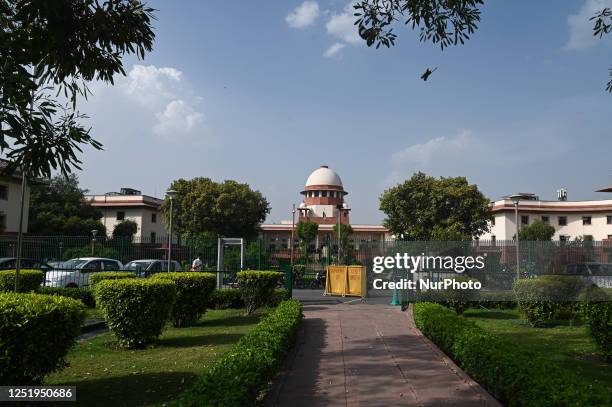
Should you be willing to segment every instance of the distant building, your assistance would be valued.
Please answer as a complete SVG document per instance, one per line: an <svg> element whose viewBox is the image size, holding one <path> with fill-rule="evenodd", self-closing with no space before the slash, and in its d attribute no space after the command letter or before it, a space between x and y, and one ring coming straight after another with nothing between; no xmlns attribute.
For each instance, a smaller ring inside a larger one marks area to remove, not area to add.
<svg viewBox="0 0 612 407"><path fill-rule="evenodd" d="M19 225L19 213L21 206L22 172L18 170L9 175L0 177L0 233L18 233ZM25 193L24 202L23 232L27 232L29 210L30 190L27 185ZM0 170L3 170L6 165L4 161L0 161Z"/></svg>
<svg viewBox="0 0 612 407"><path fill-rule="evenodd" d="M303 201L296 209L296 222L308 220L319 224L319 233L314 243L315 247L319 248L334 240L334 227L338 222L351 225L353 233L349 238L350 245L358 249L361 243L372 242L381 242L391 237L389 230L381 225L350 224L349 207L344 197L348 195L338 174L326 166L322 166L310 174L301 193ZM290 248L292 221L284 221L277 224L261 224L263 241L267 248Z"/></svg>
<svg viewBox="0 0 612 407"><path fill-rule="evenodd" d="M491 203L494 220L490 224L490 231L480 236L481 240L512 240L516 234L515 209L514 201L518 199L518 217L521 228L538 220L548 223L556 229L553 239L562 241L573 240L578 237L599 241L608 239L612 239L612 199L605 200L567 201L567 191L560 189L558 193L558 201L552 201L540 200L538 196L528 193L521 193L511 196L504 197L500 200ZM612 192L612 186L597 191L599 192Z"/></svg>
<svg viewBox="0 0 612 407"><path fill-rule="evenodd" d="M150 196L141 194L141 191L130 188L121 188L120 192L111 192L101 195L92 195L85 197L91 205L101 209L103 216L101 222L105 225L108 237L112 235L115 225L125 220L131 220L137 223L138 227L135 237L140 238L142 242L156 242L159 238L168 236L162 218L161 207L163 200Z"/></svg>

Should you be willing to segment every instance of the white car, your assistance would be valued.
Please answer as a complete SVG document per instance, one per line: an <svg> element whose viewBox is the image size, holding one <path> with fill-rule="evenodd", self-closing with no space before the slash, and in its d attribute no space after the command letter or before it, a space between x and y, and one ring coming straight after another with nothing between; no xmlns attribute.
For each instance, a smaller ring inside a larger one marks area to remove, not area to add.
<svg viewBox="0 0 612 407"><path fill-rule="evenodd" d="M45 274L45 286L56 287L85 287L89 285L89 276L95 273L113 271L121 271L123 267L122 263L114 259L90 257L72 259L62 263L60 267L50 271Z"/></svg>
<svg viewBox="0 0 612 407"><path fill-rule="evenodd" d="M563 274L579 276L587 285L596 285L601 288L612 288L612 263L585 262L583 263L573 264L567 265Z"/></svg>
<svg viewBox="0 0 612 407"><path fill-rule="evenodd" d="M128 263L123 267L123 271L129 271L136 272L138 276L145 277L158 272L166 272L168 269L168 263L166 260L152 259L143 259L141 260L135 260ZM171 271L182 271L182 267L179 262L172 260L171 263Z"/></svg>

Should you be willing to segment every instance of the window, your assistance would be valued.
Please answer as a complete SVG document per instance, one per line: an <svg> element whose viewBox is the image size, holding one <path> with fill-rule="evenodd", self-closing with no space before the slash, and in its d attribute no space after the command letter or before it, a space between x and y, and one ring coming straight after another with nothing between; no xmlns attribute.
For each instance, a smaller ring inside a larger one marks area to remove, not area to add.
<svg viewBox="0 0 612 407"><path fill-rule="evenodd" d="M564 235L560 235L559 238L560 241L564 242L569 240L571 238L568 236Z"/></svg>
<svg viewBox="0 0 612 407"><path fill-rule="evenodd" d="M527 215L522 215L521 218L521 225L528 225L529 223L529 216Z"/></svg>
<svg viewBox="0 0 612 407"><path fill-rule="evenodd" d="M157 221L157 215L156 213L152 213L151 216L151 223L156 223Z"/></svg>
<svg viewBox="0 0 612 407"><path fill-rule="evenodd" d="M327 191L322 191L322 197L327 197Z"/></svg>
<svg viewBox="0 0 612 407"><path fill-rule="evenodd" d="M0 185L0 199L3 200L8 200L8 186L4 185Z"/></svg>
<svg viewBox="0 0 612 407"><path fill-rule="evenodd" d="M496 237L495 235L491 235L491 241L492 245L495 245L496 241Z"/></svg>
<svg viewBox="0 0 612 407"><path fill-rule="evenodd" d="M586 241L593 241L593 235L583 235L583 240Z"/></svg>
<svg viewBox="0 0 612 407"><path fill-rule="evenodd" d="M123 211L118 211L116 217L117 220L122 221L125 219L125 212Z"/></svg>
<svg viewBox="0 0 612 407"><path fill-rule="evenodd" d="M155 232L151 232L150 235L150 243L156 243L156 234Z"/></svg>
<svg viewBox="0 0 612 407"><path fill-rule="evenodd" d="M612 216L606 216L606 223L608 224L612 224Z"/></svg>
<svg viewBox="0 0 612 407"><path fill-rule="evenodd" d="M0 214L0 231L4 231L6 228L6 215L4 214Z"/></svg>
<svg viewBox="0 0 612 407"><path fill-rule="evenodd" d="M567 217L565 216L559 216L558 219L558 225L561 226L566 226L567 224Z"/></svg>
<svg viewBox="0 0 612 407"><path fill-rule="evenodd" d="M319 191L315 191L314 193L314 197L319 197Z"/></svg>
<svg viewBox="0 0 612 407"><path fill-rule="evenodd" d="M111 260L103 260L103 267L105 271L116 271L120 270L119 264L115 261Z"/></svg>
<svg viewBox="0 0 612 407"><path fill-rule="evenodd" d="M494 226L495 226L496 219L494 216L491 220L491 225Z"/></svg>
<svg viewBox="0 0 612 407"><path fill-rule="evenodd" d="M612 235L608 235L607 237L608 239L612 239Z"/></svg>
<svg viewBox="0 0 612 407"><path fill-rule="evenodd" d="M550 216L542 216L541 220L543 220L541 221L548 224L550 220L549 217Z"/></svg>
<svg viewBox="0 0 612 407"><path fill-rule="evenodd" d="M591 216L584 216L583 215L582 220L583 225L591 225Z"/></svg>
<svg viewBox="0 0 612 407"><path fill-rule="evenodd" d="M83 270L92 271L99 271L101 268L101 261L97 260L95 260L90 262L83 267Z"/></svg>

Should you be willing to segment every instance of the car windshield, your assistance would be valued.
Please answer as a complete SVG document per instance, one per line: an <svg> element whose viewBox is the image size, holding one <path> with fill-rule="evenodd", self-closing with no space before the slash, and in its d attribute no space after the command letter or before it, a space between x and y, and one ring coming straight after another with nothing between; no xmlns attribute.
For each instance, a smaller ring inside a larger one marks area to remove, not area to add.
<svg viewBox="0 0 612 407"><path fill-rule="evenodd" d="M73 259L65 262L59 267L62 269L77 269L79 268L87 262L87 260L77 259Z"/></svg>
<svg viewBox="0 0 612 407"><path fill-rule="evenodd" d="M131 262L124 266L125 271L126 270L132 271L141 270L145 270L154 262L150 261L148 262L144 261L140 261L136 262L134 261L135 262Z"/></svg>
<svg viewBox="0 0 612 407"><path fill-rule="evenodd" d="M600 276L612 276L612 264L589 264L589 268L591 271L593 275Z"/></svg>

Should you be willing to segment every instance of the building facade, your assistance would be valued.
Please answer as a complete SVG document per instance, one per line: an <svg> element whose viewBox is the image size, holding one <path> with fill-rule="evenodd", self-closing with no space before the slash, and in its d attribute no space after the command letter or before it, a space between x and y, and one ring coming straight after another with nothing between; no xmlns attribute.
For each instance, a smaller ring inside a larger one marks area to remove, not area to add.
<svg viewBox="0 0 612 407"><path fill-rule="evenodd" d="M612 239L612 199L602 200L574 201L567 201L565 195L561 192L557 201L540 200L535 194L523 193L505 197L500 200L491 203L491 208L494 220L490 223L490 231L479 237L484 240L513 240L517 231L515 216L515 202L518 202L518 210L519 228L530 224L537 220L547 223L555 228L554 240L566 241L581 238L599 241L608 239ZM599 192L612 192L612 187L599 190Z"/></svg>
<svg viewBox="0 0 612 407"><path fill-rule="evenodd" d="M101 209L103 216L100 221L104 224L108 237L112 236L113 230L116 225L125 220L130 220L135 222L138 226L135 236L143 242L149 242L154 243L160 239L167 237L167 232L162 218L161 207L163 202L161 199L142 194L141 191L129 188L121 188L120 192L111 192L101 195L93 195L85 197L91 205Z"/></svg>
<svg viewBox="0 0 612 407"><path fill-rule="evenodd" d="M15 171L9 176L4 176L0 178L0 233L7 233L11 234L18 233L19 225L21 202L22 176L21 171ZM30 190L27 184L24 198L23 227L23 233L27 232L29 210ZM4 165L4 163L0 163L0 170Z"/></svg>
<svg viewBox="0 0 612 407"><path fill-rule="evenodd" d="M304 198L296 209L296 217L295 222L304 221L311 221L319 224L318 235L313 243L316 248L323 247L335 241L334 226L339 223L351 226L353 232L349 237L349 244L357 249L364 243L381 243L385 240L392 238L387 228L379 225L350 224L350 207L344 198L349 194L344 188L342 181L338 174L326 166L321 166L309 175L303 189L300 193ZM269 249L284 248L290 248L292 231L294 227L293 221L283 221L276 224L261 224L261 233L264 243Z"/></svg>

